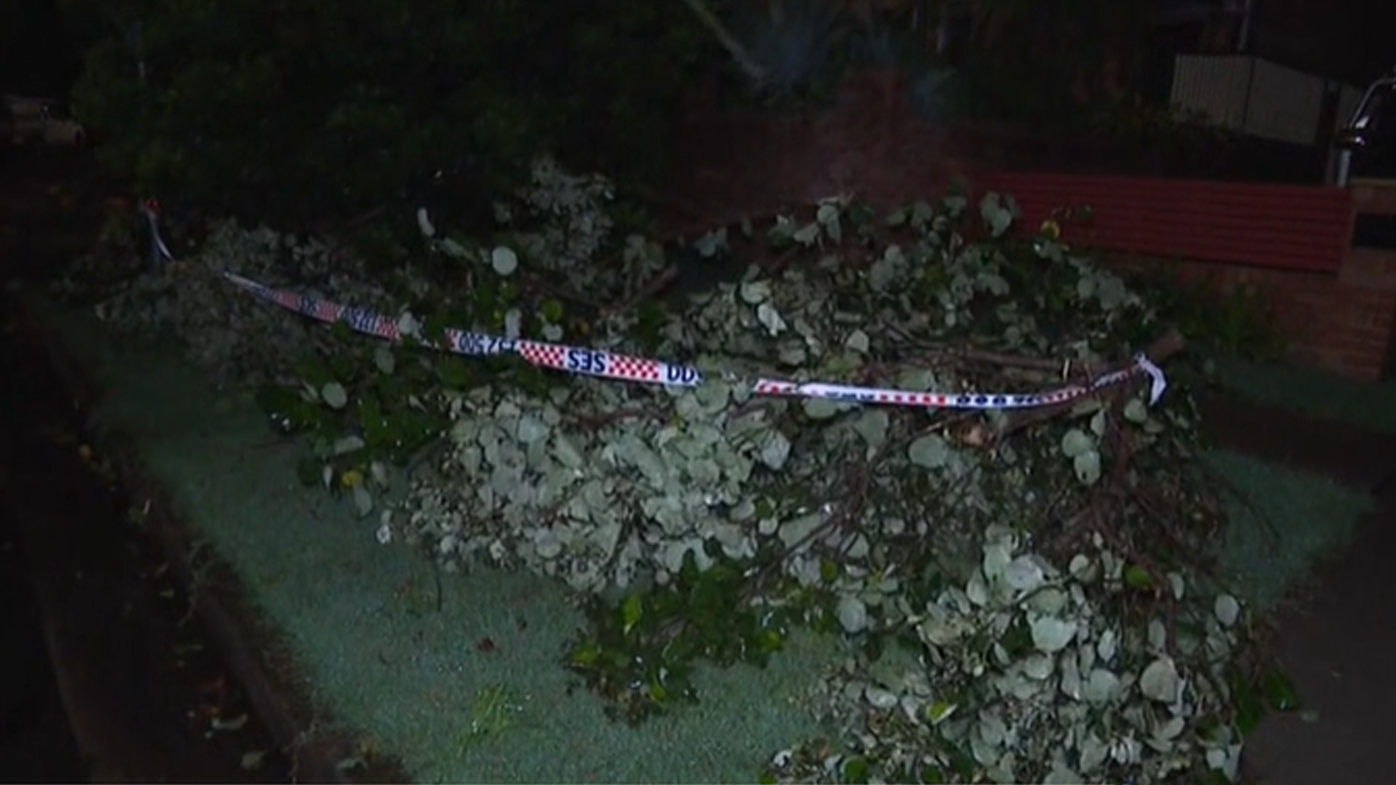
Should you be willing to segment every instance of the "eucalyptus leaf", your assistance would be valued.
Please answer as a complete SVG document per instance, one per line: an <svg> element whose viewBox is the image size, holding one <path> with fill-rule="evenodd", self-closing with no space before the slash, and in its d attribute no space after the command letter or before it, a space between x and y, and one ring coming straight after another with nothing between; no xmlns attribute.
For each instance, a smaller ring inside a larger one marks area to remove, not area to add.
<svg viewBox="0 0 1396 785"><path fill-rule="evenodd" d="M1063 454L1070 459L1085 453L1095 451L1095 441L1084 431L1078 428L1073 428L1066 432L1062 438L1060 448Z"/></svg>
<svg viewBox="0 0 1396 785"><path fill-rule="evenodd" d="M416 213L416 217L420 233L425 238L432 238L436 235L436 230L429 217L427 210L424 208L419 208Z"/></svg>
<svg viewBox="0 0 1396 785"><path fill-rule="evenodd" d="M375 348L373 357L375 365L380 372L386 375L392 374L395 369L395 359L391 350L386 345L380 345Z"/></svg>
<svg viewBox="0 0 1396 785"><path fill-rule="evenodd" d="M845 347L860 354L867 354L871 346L871 342L867 333L860 329L856 329L847 338L844 343Z"/></svg>
<svg viewBox="0 0 1396 785"><path fill-rule="evenodd" d="M868 624L867 608L864 602L856 597L844 596L838 602L836 613L840 623L845 632L852 634L860 632L867 628Z"/></svg>
<svg viewBox="0 0 1396 785"><path fill-rule="evenodd" d="M1036 590L1044 584L1046 577L1042 568L1036 559L1030 556L1019 556L1011 561L1004 573L1005 580L1010 587L1019 592L1031 592Z"/></svg>
<svg viewBox="0 0 1396 785"><path fill-rule="evenodd" d="M783 468L790 454L792 444L780 431L772 429L766 433L761 449L761 458L763 463L770 468L777 471Z"/></svg>
<svg viewBox="0 0 1396 785"><path fill-rule="evenodd" d="M758 305L767 301L771 298L771 287L768 281L761 280L756 281L749 281L741 284L739 291L741 299L745 302L752 305Z"/></svg>
<svg viewBox="0 0 1396 785"><path fill-rule="evenodd" d="M1160 657L1145 667L1139 678L1140 691L1151 700L1166 704L1170 704L1177 700L1179 690L1181 686L1181 679L1171 658Z"/></svg>
<svg viewBox="0 0 1396 785"><path fill-rule="evenodd" d="M1149 418L1148 411L1146 406L1139 398L1131 398L1126 404L1123 411L1123 415L1127 421L1136 424L1144 424Z"/></svg>
<svg viewBox="0 0 1396 785"><path fill-rule="evenodd" d="M1121 693L1121 682L1118 676L1111 671L1101 668L1095 668L1089 673L1082 686L1082 696L1085 701L1096 704L1103 704L1115 700Z"/></svg>
<svg viewBox="0 0 1396 785"><path fill-rule="evenodd" d="M337 382L331 382L324 385L320 391L320 397L330 407L336 409L341 409L347 405L348 399L347 393L342 385Z"/></svg>
<svg viewBox="0 0 1396 785"><path fill-rule="evenodd" d="M816 222L807 224L793 233L792 239L801 244L807 246L811 245L819 238L820 225Z"/></svg>
<svg viewBox="0 0 1396 785"><path fill-rule="evenodd" d="M787 324L777 309L769 302L762 302L757 308L757 319L767 330L770 335L776 336L783 332L787 329Z"/></svg>
<svg viewBox="0 0 1396 785"><path fill-rule="evenodd" d="M871 451L881 447L886 441L890 420L886 408L869 408L862 411L853 423L853 427L866 443Z"/></svg>
<svg viewBox="0 0 1396 785"><path fill-rule="evenodd" d="M490 259L492 268L498 275L508 277L518 268L518 258L516 253L508 247L500 246L494 248L491 252Z"/></svg>
<svg viewBox="0 0 1396 785"><path fill-rule="evenodd" d="M1073 785L1082 781L1081 775L1075 771L1063 761L1056 761L1053 766L1043 781L1043 785Z"/></svg>
<svg viewBox="0 0 1396 785"><path fill-rule="evenodd" d="M1214 603L1214 613L1219 622L1225 627L1230 627L1235 624L1240 614L1240 604L1233 595L1223 593L1217 596Z"/></svg>
<svg viewBox="0 0 1396 785"><path fill-rule="evenodd" d="M1099 453L1093 450L1077 454L1073 459L1073 470L1078 481L1084 485L1090 486L1099 481L1101 474L1101 462Z"/></svg>
<svg viewBox="0 0 1396 785"><path fill-rule="evenodd" d="M1093 415L1089 424L1091 432L1098 438L1103 437L1106 431L1107 423L1106 414L1106 410L1102 408Z"/></svg>
<svg viewBox="0 0 1396 785"><path fill-rule="evenodd" d="M1154 733L1155 738L1168 741L1171 741L1181 735L1186 726L1186 720L1182 717L1173 717L1157 728Z"/></svg>
<svg viewBox="0 0 1396 785"><path fill-rule="evenodd" d="M1051 616L1044 616L1034 619L1030 624L1031 637L1034 646L1038 651L1049 654L1058 652L1065 648L1075 636L1078 630L1076 622Z"/></svg>
<svg viewBox="0 0 1396 785"><path fill-rule="evenodd" d="M836 401L820 398L807 398L802 403L802 408L806 416L815 420L822 420L830 418L841 412L846 405Z"/></svg>
<svg viewBox="0 0 1396 785"><path fill-rule="evenodd" d="M936 434L929 434L921 437L912 442L908 449L908 458L914 465L926 469L937 469L945 467L951 456L950 448L944 438Z"/></svg>

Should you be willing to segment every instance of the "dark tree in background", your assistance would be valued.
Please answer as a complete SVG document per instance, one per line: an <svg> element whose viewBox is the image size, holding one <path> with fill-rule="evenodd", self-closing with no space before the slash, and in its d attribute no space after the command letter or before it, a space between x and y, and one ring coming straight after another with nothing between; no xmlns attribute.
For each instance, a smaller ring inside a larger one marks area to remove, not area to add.
<svg viewBox="0 0 1396 785"><path fill-rule="evenodd" d="M75 38L56 0L0 0L0 92L57 97L66 94L82 68L81 42Z"/></svg>
<svg viewBox="0 0 1396 785"><path fill-rule="evenodd" d="M492 190L507 185L534 153L551 152L573 168L604 171L623 181L657 183L663 178L667 132L706 36L681 4L636 0L61 0L70 20L95 41L73 95L75 110L103 138L99 160L143 192L282 225L347 218L374 207L434 199L437 214L477 214Z"/></svg>

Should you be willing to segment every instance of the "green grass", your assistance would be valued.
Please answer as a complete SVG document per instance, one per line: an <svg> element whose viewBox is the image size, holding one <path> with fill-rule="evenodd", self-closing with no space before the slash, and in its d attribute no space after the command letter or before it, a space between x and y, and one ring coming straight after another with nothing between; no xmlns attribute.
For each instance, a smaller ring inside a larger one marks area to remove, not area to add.
<svg viewBox="0 0 1396 785"><path fill-rule="evenodd" d="M220 395L169 351L107 352L91 319L65 319L65 343L78 351L107 393L97 417L135 440L145 470L169 491L186 520L239 575L254 606L279 630L305 670L312 697L350 728L363 732L385 753L399 757L417 781L539 782L751 782L775 752L821 733L805 700L823 670L835 664L839 654L834 638L797 635L764 671L753 667L702 670L694 678L703 702L633 729L605 718L602 701L574 682L561 663L570 638L585 622L555 582L522 573L442 574L442 609L437 612L435 574L420 549L396 541L385 546L376 541L377 514L360 520L349 505L296 482L294 445L266 446L271 432L245 395Z"/></svg>
<svg viewBox="0 0 1396 785"><path fill-rule="evenodd" d="M1230 524L1217 552L1222 568L1237 581L1237 589L1259 609L1270 610L1308 580L1315 563L1340 551L1350 541L1361 518L1373 508L1373 499L1326 478L1306 472L1288 469L1234 453L1216 452L1208 454L1204 460L1226 480L1236 494L1226 500Z"/></svg>
<svg viewBox="0 0 1396 785"><path fill-rule="evenodd" d="M1218 375L1223 386L1233 392L1256 401L1316 417L1346 422L1366 429L1396 434L1396 380L1373 383L1354 382L1321 372L1280 365L1259 364L1236 360L1226 360L1217 362Z"/></svg>

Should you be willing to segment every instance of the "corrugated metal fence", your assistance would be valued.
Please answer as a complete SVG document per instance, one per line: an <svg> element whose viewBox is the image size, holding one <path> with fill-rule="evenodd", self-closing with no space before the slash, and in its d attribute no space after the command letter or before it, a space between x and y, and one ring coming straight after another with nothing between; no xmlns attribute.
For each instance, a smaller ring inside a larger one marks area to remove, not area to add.
<svg viewBox="0 0 1396 785"><path fill-rule="evenodd" d="M1181 55L1176 58L1170 101L1182 108L1203 113L1224 128L1271 140L1307 145L1325 142L1330 133L1345 122L1361 97L1361 91L1355 87L1282 66L1262 59L1243 55ZM1325 93L1330 90L1338 91L1336 114L1331 128L1324 115Z"/></svg>

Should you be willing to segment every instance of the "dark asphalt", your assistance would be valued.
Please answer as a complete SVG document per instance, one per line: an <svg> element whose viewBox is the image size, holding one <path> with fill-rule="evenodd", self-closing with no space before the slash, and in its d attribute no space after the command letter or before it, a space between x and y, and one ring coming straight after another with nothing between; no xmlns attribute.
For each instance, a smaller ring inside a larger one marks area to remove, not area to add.
<svg viewBox="0 0 1396 785"><path fill-rule="evenodd" d="M1206 431L1228 448L1275 463L1324 475L1355 489L1376 493L1377 505L1360 526L1348 550L1320 568L1313 587L1283 609L1276 620L1276 652L1297 687L1302 710L1270 715L1246 744L1246 768L1266 785L1315 785L1326 782L1388 782L1396 778L1388 746L1396 736L1396 576L1391 560L1396 551L1396 437L1372 433L1344 424L1310 419L1290 412L1206 396L1202 410Z"/></svg>
<svg viewBox="0 0 1396 785"><path fill-rule="evenodd" d="M289 766L254 716L237 731L210 731L213 717L235 723L250 712L236 684L157 549L129 520L130 503L79 451L92 437L43 352L9 329L8 297L0 297L0 475L0 740L0 782L286 782ZM19 274L36 279L94 239L102 194L93 187L86 159L48 153L37 158L0 160L0 284ZM244 754L265 751L260 767L244 768Z"/></svg>

